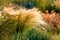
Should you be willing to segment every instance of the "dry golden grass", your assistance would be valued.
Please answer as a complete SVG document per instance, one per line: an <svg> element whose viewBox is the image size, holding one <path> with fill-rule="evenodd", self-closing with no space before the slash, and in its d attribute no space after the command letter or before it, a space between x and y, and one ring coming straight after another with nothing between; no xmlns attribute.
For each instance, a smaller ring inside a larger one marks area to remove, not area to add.
<svg viewBox="0 0 60 40"><path fill-rule="evenodd" d="M40 25L42 25L46 26L47 24L44 20L42 16L40 10L39 12L37 8L29 9L21 8L18 10L19 9L15 10L13 8L15 7L4 7L4 10L3 8L2 13L3 17L5 14L5 17L7 13L8 14L12 16L14 20L15 19L18 20L21 27L23 27L24 24L25 28L27 27L30 28L35 28L36 30L40 27L43 27ZM45 30L45 29L44 28L44 30Z"/></svg>

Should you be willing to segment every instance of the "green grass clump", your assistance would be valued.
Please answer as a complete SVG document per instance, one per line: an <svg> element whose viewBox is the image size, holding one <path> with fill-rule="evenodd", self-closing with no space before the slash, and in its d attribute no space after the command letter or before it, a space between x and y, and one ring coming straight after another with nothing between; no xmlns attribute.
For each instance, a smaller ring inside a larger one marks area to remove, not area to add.
<svg viewBox="0 0 60 40"><path fill-rule="evenodd" d="M50 40L50 36L48 35L49 34L42 30L38 31L35 30L35 29L32 29L28 30L26 33L25 31L26 35L25 33L26 37L26 39L29 40Z"/></svg>

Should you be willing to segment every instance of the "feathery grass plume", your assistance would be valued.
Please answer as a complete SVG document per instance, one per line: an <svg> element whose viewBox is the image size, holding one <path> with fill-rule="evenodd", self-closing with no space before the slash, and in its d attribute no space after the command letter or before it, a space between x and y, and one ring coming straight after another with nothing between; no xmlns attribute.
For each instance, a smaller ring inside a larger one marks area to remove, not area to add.
<svg viewBox="0 0 60 40"><path fill-rule="evenodd" d="M25 21L33 20L30 22L34 21L32 22L37 22L41 24L45 24L45 22L43 22L43 18L37 9L33 8L34 9L28 9L30 10L20 8L20 9L15 11L15 10L12 9L14 8L10 8L8 7L3 10L11 15L15 15L19 16L21 22L23 23ZM9 10L9 11L8 12L8 10Z"/></svg>
<svg viewBox="0 0 60 40"><path fill-rule="evenodd" d="M56 32L59 28L60 31L60 25L59 27L60 23L60 14L55 13L57 12L51 11L51 14L46 13L48 14L42 14L45 19L47 22L52 24L54 26L52 27L53 29L51 30Z"/></svg>
<svg viewBox="0 0 60 40"><path fill-rule="evenodd" d="M47 23L44 20L41 14L37 9L33 8L33 9L25 9L25 8L20 8L19 10L15 10L15 9L13 9L13 7L4 7L4 9L2 10L2 16L1 16L2 17L0 21L1 23L0 23L1 25L0 26L1 26L1 33L2 35L1 35L1 40L10 40L10 38L13 33L15 35L16 31L18 33L20 32L20 33L24 33L24 31L27 31L28 29L31 29L34 28L35 30L40 31L40 29L47 30L45 28L46 27ZM22 36L22 34L21 35ZM17 37L19 37L17 36ZM3 27L3 28L2 28ZM17 34L16 34L17 35ZM18 34L19 35L19 34Z"/></svg>

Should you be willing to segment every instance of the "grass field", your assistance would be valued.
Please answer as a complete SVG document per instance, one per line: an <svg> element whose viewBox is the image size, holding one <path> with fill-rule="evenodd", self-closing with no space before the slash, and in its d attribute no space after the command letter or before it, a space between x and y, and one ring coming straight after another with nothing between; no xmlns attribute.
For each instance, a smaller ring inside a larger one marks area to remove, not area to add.
<svg viewBox="0 0 60 40"><path fill-rule="evenodd" d="M0 0L0 40L60 40L60 4L59 6L60 0L8 0L10 1L6 0Z"/></svg>

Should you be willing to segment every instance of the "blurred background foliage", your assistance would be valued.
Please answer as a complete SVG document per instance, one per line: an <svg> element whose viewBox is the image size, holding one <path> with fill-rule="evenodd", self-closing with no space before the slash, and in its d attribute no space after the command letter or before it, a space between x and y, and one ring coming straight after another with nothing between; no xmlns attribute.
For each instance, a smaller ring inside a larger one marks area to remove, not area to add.
<svg viewBox="0 0 60 40"><path fill-rule="evenodd" d="M46 10L49 10L50 13L52 9L54 11L60 13L60 8L56 7L55 2L56 0L9 0L9 1L8 0L0 0L0 5L4 4L3 5L6 5L10 3L16 4L20 6L25 7L25 8L33 8L33 7L37 7L39 10L41 10L41 11L45 12ZM58 0L57 0L58 1ZM56 2L57 3L57 2Z"/></svg>

